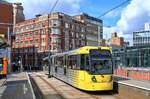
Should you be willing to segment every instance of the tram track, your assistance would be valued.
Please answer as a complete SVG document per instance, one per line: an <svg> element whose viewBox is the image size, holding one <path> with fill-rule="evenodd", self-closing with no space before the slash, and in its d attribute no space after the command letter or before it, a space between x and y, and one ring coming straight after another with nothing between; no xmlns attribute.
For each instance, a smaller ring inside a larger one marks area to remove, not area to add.
<svg viewBox="0 0 150 99"><path fill-rule="evenodd" d="M37 99L65 99L60 95L62 94L58 94L60 93L56 90L55 89L51 84L46 81L43 77L38 75L34 73L33 73L29 75L30 79L31 80L34 91L36 98Z"/></svg>
<svg viewBox="0 0 150 99"><path fill-rule="evenodd" d="M56 94L58 95L56 96L60 98L54 98L57 99L120 99L113 94L114 93L108 92L89 92L80 90L69 85L64 82L61 81L57 79L52 77L53 78L46 79L48 78L44 75L45 76L41 75L35 74L34 79L36 75L36 78L37 76L40 81L41 79L41 82L45 83L45 86L46 85L48 89L52 89L55 93ZM47 98L43 98L41 99L45 99ZM42 87L45 88L44 86ZM51 99L50 97L49 99Z"/></svg>
<svg viewBox="0 0 150 99"><path fill-rule="evenodd" d="M52 86L54 85L52 85L46 80L41 76L37 75L40 79L44 81L51 89L52 87L54 91L63 99L64 99L62 94L54 87Z"/></svg>

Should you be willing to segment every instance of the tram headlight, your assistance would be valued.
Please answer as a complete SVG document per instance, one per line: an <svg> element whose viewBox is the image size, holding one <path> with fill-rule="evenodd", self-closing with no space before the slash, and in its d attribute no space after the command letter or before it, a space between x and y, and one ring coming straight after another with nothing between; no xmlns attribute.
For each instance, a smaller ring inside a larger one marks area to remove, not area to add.
<svg viewBox="0 0 150 99"><path fill-rule="evenodd" d="M91 78L93 82L97 82L96 77L94 76Z"/></svg>

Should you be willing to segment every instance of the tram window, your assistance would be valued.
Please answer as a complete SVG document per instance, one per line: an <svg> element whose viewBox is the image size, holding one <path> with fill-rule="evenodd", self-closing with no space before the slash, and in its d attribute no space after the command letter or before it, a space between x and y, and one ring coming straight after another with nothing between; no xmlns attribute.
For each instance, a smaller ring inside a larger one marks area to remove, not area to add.
<svg viewBox="0 0 150 99"><path fill-rule="evenodd" d="M60 67L64 65L63 58L64 57L56 57L55 60L55 66L59 66Z"/></svg>
<svg viewBox="0 0 150 99"><path fill-rule="evenodd" d="M80 69L83 70L89 70L90 66L89 68L89 56L85 54L83 54L82 53L81 58L80 64L81 62L80 67Z"/></svg>
<svg viewBox="0 0 150 99"><path fill-rule="evenodd" d="M78 63L77 60L77 55L71 55L73 56L68 56L68 66L67 67L71 69L79 69L79 65L76 63Z"/></svg>
<svg viewBox="0 0 150 99"><path fill-rule="evenodd" d="M89 61L89 56L87 55L85 55L85 65L86 69L85 67L86 70L90 70Z"/></svg>
<svg viewBox="0 0 150 99"><path fill-rule="evenodd" d="M82 70L84 70L85 64L85 55L83 55L85 54L81 55L81 58L80 63L81 61L80 68Z"/></svg>

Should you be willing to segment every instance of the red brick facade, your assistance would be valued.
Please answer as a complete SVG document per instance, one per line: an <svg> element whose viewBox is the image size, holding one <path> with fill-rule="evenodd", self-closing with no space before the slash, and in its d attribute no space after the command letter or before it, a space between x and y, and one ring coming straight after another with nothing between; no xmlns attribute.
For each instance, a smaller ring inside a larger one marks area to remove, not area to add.
<svg viewBox="0 0 150 99"><path fill-rule="evenodd" d="M113 45L120 46L124 46L124 39L122 37L118 37L117 34L118 33L113 33L112 35L111 44Z"/></svg>
<svg viewBox="0 0 150 99"><path fill-rule="evenodd" d="M8 25L9 26L8 24L12 24L13 22L13 9L12 5L8 3L9 4L5 3L7 4L3 3L0 3L0 14L1 12L0 17L0 36L5 37L6 40L7 38ZM12 33L12 26L10 26L11 30Z"/></svg>
<svg viewBox="0 0 150 99"><path fill-rule="evenodd" d="M89 34L93 36L93 39L91 36L91 40L94 39L95 41L88 44L93 44L91 43L98 45L98 35L99 31L97 25L92 25L95 23L89 23L91 22L86 23L76 19L74 19L74 17L64 14L65 13L55 12L57 13L48 14L40 16L41 15L36 16L36 18L24 21L25 22L21 22L15 25L14 36L15 34L16 39L13 43L13 50L14 55L17 54L16 56L20 56L25 63L23 63L23 66L28 68L30 66L35 67L40 65L42 61L42 58L50 52L52 54L56 54L54 53L66 51L78 48L79 47L84 46L90 41L87 41ZM92 31L94 27L94 35L93 32L87 32L87 34L86 35L86 31ZM19 61L14 59L13 61ZM87 25L87 24L89 24L88 28ZM27 60L30 59L31 61Z"/></svg>

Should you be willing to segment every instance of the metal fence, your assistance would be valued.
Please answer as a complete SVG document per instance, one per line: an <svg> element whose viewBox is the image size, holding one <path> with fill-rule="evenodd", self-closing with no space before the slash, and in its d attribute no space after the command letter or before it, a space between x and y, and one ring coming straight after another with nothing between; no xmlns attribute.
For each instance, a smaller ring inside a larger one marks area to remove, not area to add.
<svg viewBox="0 0 150 99"><path fill-rule="evenodd" d="M141 80L146 80L150 81L150 48L149 46L135 47L131 46L133 47L121 48L115 48L115 50L113 50L113 57L114 73L115 75L120 76L127 77L132 79Z"/></svg>

